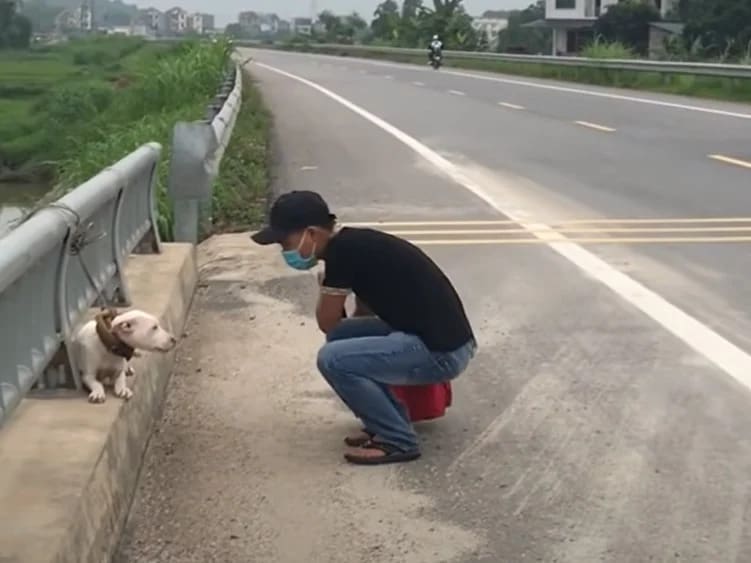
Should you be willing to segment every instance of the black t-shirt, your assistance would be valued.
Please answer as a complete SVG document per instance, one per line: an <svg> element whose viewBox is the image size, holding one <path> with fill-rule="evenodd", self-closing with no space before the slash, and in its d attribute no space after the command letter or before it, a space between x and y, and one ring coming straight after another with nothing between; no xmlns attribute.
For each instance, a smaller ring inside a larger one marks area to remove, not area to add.
<svg viewBox="0 0 751 563"><path fill-rule="evenodd" d="M324 258L326 265L322 291L345 294L352 291L369 306L372 311L395 330L419 336L429 350L440 352L454 351L475 338L462 303L450 281L434 262L416 246L404 240L379 231L368 229L344 228L329 241Z"/></svg>

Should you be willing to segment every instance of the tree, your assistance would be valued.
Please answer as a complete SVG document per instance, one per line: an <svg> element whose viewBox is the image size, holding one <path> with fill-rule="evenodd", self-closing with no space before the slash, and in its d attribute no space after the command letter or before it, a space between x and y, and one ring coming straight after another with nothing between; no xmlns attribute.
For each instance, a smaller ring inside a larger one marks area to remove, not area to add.
<svg viewBox="0 0 751 563"><path fill-rule="evenodd" d="M419 19L420 15L423 10L422 0L403 0L401 16L398 33L400 42L403 46L413 47L418 46L420 42L420 26Z"/></svg>
<svg viewBox="0 0 751 563"><path fill-rule="evenodd" d="M371 24L372 31L375 38L388 41L395 40L398 36L398 30L400 22L399 7L395 0L384 0L376 9L374 13L374 18Z"/></svg>
<svg viewBox="0 0 751 563"><path fill-rule="evenodd" d="M649 47L649 23L662 19L660 14L652 4L638 0L624 0L610 7L596 22L594 28L595 34L601 36L608 41L619 42L640 54L647 55Z"/></svg>
<svg viewBox="0 0 751 563"><path fill-rule="evenodd" d="M518 52L535 54L540 53L550 53L552 46L552 35L549 28L537 28L523 27L527 24L544 19L545 11L545 5L544 0L539 0L523 10L514 10L508 13L508 27L499 33L497 48L499 52Z"/></svg>
<svg viewBox="0 0 751 563"><path fill-rule="evenodd" d="M746 54L751 50L751 2L747 0L679 0L677 13L685 24L684 38L688 46L700 42L704 56L728 55L734 57Z"/></svg>
<svg viewBox="0 0 751 563"><path fill-rule="evenodd" d="M30 44L32 28L30 20L24 16L16 12L16 3L10 0L0 0L0 49L5 48L27 48Z"/></svg>

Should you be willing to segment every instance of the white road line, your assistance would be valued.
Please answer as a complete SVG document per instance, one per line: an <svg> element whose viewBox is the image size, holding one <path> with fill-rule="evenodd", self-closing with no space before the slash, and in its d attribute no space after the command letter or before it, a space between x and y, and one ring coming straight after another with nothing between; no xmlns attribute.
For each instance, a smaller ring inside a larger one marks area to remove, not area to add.
<svg viewBox="0 0 751 563"><path fill-rule="evenodd" d="M414 81L413 84L414 85L420 87L422 87L426 85L422 82L418 81Z"/></svg>
<svg viewBox="0 0 751 563"><path fill-rule="evenodd" d="M384 79L388 80L392 80L395 78L391 75L386 75L385 74Z"/></svg>
<svg viewBox="0 0 751 563"><path fill-rule="evenodd" d="M519 105L506 102L498 102L498 105L507 108L517 110L525 110L524 106Z"/></svg>
<svg viewBox="0 0 751 563"><path fill-rule="evenodd" d="M498 211L530 231L531 235L548 243L550 248L579 268L591 278L597 280L664 328L746 388L751 390L751 355L642 284L617 269L593 253L588 251L544 223L529 223L519 216L519 212L507 210L502 201L497 201L471 180L453 163L408 134L336 93L314 82L268 65L256 62L258 66L306 85L326 96L375 125L411 149L454 181L474 194Z"/></svg>
<svg viewBox="0 0 751 563"><path fill-rule="evenodd" d="M584 121L575 121L576 124L589 128L603 132L615 132L616 129L609 127L590 122Z"/></svg>
<svg viewBox="0 0 751 563"><path fill-rule="evenodd" d="M467 95L463 92L458 90L449 90L448 92L453 95L459 96L463 96Z"/></svg>
<svg viewBox="0 0 751 563"><path fill-rule="evenodd" d="M735 158L725 156L716 154L710 154L709 158L719 161L738 166L751 169L751 162Z"/></svg>
<svg viewBox="0 0 751 563"><path fill-rule="evenodd" d="M745 113L725 110L709 107L678 103L655 99L571 87L491 76L451 70L443 68L441 74L527 87L609 99L656 106L681 110L697 112L741 119L751 120L751 113ZM392 63L358 58L358 62L389 68L409 68L416 71L434 73L433 70L422 68L416 65ZM274 53L290 56L299 56L299 54L280 51ZM319 57L330 59L335 56L317 55Z"/></svg>

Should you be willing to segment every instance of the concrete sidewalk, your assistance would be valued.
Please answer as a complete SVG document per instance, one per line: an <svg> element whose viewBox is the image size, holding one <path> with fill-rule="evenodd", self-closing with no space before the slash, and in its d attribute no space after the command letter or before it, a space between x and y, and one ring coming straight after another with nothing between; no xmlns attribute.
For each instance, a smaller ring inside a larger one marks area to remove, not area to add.
<svg viewBox="0 0 751 563"><path fill-rule="evenodd" d="M428 519L431 500L401 487L396 478L403 471L426 475L423 467L354 468L344 463L342 438L357 425L317 373L314 358L322 338L311 316L318 289L313 274L299 274L284 266L277 249L252 246L246 234L217 236L199 247L200 281L186 339L182 342L163 417L147 453L138 490L116 561L120 563L172 562L177 563L325 563L380 562L433 563L471 556L479 543L476 535L453 525Z"/></svg>
<svg viewBox="0 0 751 563"><path fill-rule="evenodd" d="M165 355L149 354L133 361L137 376L129 384L134 390L134 397L126 403L109 393L104 405L89 405L85 393L65 392L48 399L33 397L24 400L0 433L0 562L8 563L101 563L109 560L117 542L135 488L144 449L159 414L175 352ZM180 335L196 284L194 246L184 244L166 244L161 255L140 255L131 257L125 271L135 307L151 312L176 334Z"/></svg>

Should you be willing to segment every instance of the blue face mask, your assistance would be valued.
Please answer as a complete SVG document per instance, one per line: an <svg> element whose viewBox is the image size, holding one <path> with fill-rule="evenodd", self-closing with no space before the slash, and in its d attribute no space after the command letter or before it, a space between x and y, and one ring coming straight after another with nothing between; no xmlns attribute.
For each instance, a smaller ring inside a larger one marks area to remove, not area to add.
<svg viewBox="0 0 751 563"><path fill-rule="evenodd" d="M283 251L282 255L287 265L297 270L308 270L312 268L317 264L318 260L315 253L316 247L314 246L309 257L304 257L300 254L300 250L305 240L306 232L299 244L297 249L288 251Z"/></svg>

